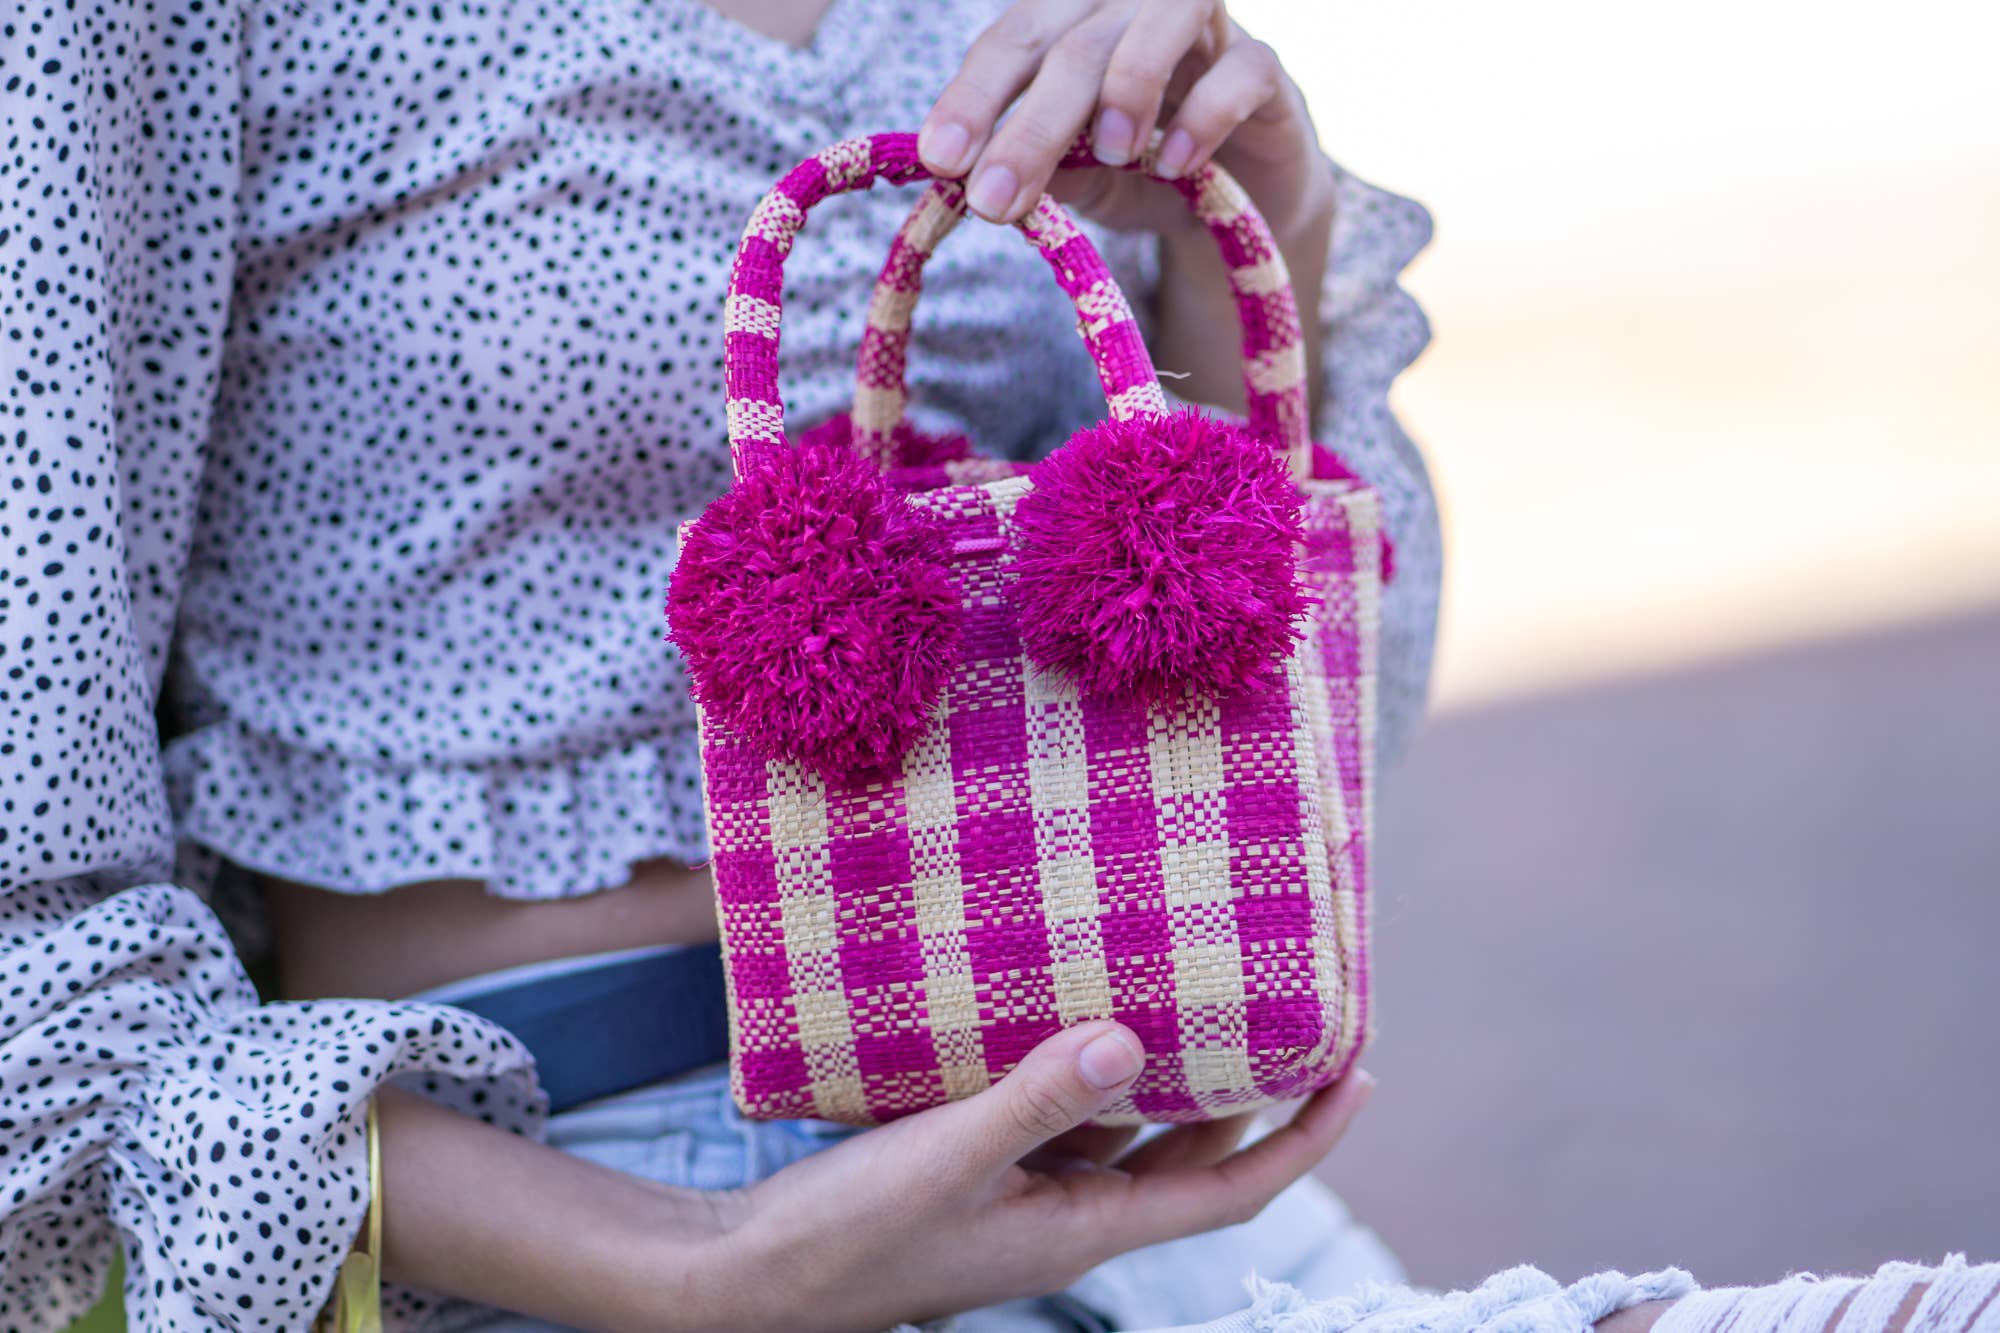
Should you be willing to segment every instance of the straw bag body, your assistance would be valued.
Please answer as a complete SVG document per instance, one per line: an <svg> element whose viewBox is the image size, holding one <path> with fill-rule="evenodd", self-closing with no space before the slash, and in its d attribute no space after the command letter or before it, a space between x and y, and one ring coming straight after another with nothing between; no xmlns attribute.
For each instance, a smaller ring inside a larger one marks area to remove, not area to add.
<svg viewBox="0 0 2000 1333"><path fill-rule="evenodd" d="M1110 415L1035 466L978 458L963 441L927 437L905 422L904 358L924 260L964 213L958 185L933 183L896 239L870 308L854 412L790 440L775 385L783 261L813 205L840 191L925 179L911 134L836 143L785 176L750 219L733 273L725 323L728 420L737 484L684 530L668 614L694 683L728 996L734 1096L746 1116L874 1123L983 1090L1058 1028L1107 1016L1131 1026L1148 1051L1142 1074L1102 1122L1192 1122L1252 1109L1324 1086L1350 1067L1368 1033L1367 892L1381 539L1376 495L1323 454L1314 480L1298 316L1279 252L1238 186L1213 166L1174 183L1221 245L1243 322L1248 428L1168 409L1124 298L1088 241L1048 198L1020 226L1070 294Z"/></svg>

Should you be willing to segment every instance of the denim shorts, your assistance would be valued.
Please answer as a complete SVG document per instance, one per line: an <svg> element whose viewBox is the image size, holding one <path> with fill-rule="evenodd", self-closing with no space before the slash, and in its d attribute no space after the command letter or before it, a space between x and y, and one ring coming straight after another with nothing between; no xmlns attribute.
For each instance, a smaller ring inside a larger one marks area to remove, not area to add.
<svg viewBox="0 0 2000 1333"><path fill-rule="evenodd" d="M1401 1282L1401 1266L1372 1231L1354 1221L1342 1203L1320 1183L1308 1179L1290 1188L1248 1224L1136 1251L1101 1266L1064 1293L966 1313L935 1327L955 1333L1069 1333L1172 1328L1221 1318L1246 1306L1245 1277L1250 1274L1290 1283L1310 1298L1347 1296L1366 1281ZM575 1107L549 1118L546 1141L552 1146L609 1167L676 1187L729 1190L748 1185L862 1130L818 1121L750 1121L735 1110L725 1064L718 1064ZM561 1333L563 1326L486 1307L455 1301L433 1311L419 1326L423 1333Z"/></svg>

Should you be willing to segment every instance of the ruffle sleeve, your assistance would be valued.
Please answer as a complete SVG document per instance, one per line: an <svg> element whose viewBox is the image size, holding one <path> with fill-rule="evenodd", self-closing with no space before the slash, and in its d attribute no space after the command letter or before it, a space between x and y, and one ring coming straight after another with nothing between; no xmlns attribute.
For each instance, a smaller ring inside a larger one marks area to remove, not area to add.
<svg viewBox="0 0 2000 1333"><path fill-rule="evenodd" d="M1401 273L1432 238L1431 217L1421 205L1368 184L1335 165L1337 196L1330 257L1317 304L1323 334L1315 437L1380 494L1386 527L1395 547L1394 576L1383 589L1378 745L1385 763L1402 754L1424 713L1429 689L1441 594L1442 540L1438 508L1424 458L1396 416L1388 399L1392 385L1428 345L1431 330L1422 310L1401 285ZM1301 312L1311 307L1302 292Z"/></svg>
<svg viewBox="0 0 2000 1333"><path fill-rule="evenodd" d="M449 1105L520 1133L537 1129L544 1109L525 1050L500 1030L444 1005L336 1000L260 1005L213 914L184 889L152 884L101 897L81 880L65 880L18 889L6 898L0 945L5 1004L0 1009L0 1247L0 1328L62 1329L100 1295L116 1235L124 1238L127 1316L134 1330L304 1330L325 1302L369 1200L364 1105L377 1086L398 1076L422 1076L428 1093Z"/></svg>
<svg viewBox="0 0 2000 1333"><path fill-rule="evenodd" d="M260 1006L217 920L197 896L171 883L174 848L155 713L198 498L230 296L240 173L241 6L226 0L106 0L75 7L0 3L0 119L11 135L0 162L0 637L0 1188L0 1330L60 1330L97 1299L122 1236L128 1323L136 1332L307 1329L369 1202L362 1107L378 1083L400 1075L448 1103L521 1131L534 1131L542 1110L527 1053L502 1031L449 1007L352 1001Z"/></svg>

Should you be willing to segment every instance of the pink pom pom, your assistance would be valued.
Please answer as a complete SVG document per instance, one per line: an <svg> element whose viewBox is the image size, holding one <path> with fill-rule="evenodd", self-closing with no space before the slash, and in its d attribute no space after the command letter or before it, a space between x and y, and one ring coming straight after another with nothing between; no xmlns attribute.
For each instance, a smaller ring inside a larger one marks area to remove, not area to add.
<svg viewBox="0 0 2000 1333"><path fill-rule="evenodd" d="M686 531L668 596L669 635L687 657L696 696L711 715L770 755L797 761L831 778L896 762L927 724L959 655L959 607L946 538L934 518L906 503L866 461L821 439L767 452Z"/></svg>
<svg viewBox="0 0 2000 1333"><path fill-rule="evenodd" d="M1185 409L1170 416L1107 422L1080 432L1036 469L1034 489L1016 508L1021 545L1012 597L1023 644L1037 663L1070 676L1085 693L1132 694L1154 705L1176 702L1190 689L1203 694L1232 692L1254 681L1287 653L1301 632L1296 623L1306 604L1296 576L1296 550L1301 533L1300 496L1276 450L1248 430Z"/></svg>

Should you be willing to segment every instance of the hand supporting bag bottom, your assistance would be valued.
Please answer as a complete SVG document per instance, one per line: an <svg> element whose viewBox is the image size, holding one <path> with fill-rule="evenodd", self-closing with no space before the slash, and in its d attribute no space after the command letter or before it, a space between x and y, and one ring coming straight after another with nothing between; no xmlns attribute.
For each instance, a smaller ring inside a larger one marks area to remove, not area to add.
<svg viewBox="0 0 2000 1333"><path fill-rule="evenodd" d="M958 185L934 183L898 235L871 305L855 413L789 440L776 382L783 263L812 206L835 192L925 179L911 134L888 134L834 144L789 173L752 214L733 271L725 324L729 432L738 482L683 531L668 617L694 683L729 1005L733 1093L747 1116L875 1123L983 1090L1056 1029L1106 1016L1130 1025L1148 1049L1143 1073L1103 1122L1191 1122L1250 1110L1327 1085L1350 1067L1368 1035L1367 892L1379 590L1384 551L1376 495L1310 444L1299 320L1281 257L1240 187L1212 165L1174 183L1220 243L1243 324L1248 427L1168 408L1125 299L1086 236L1046 197L1020 226L1072 298L1110 413L1035 466L985 460L904 422L903 360L924 259L964 212Z"/></svg>

